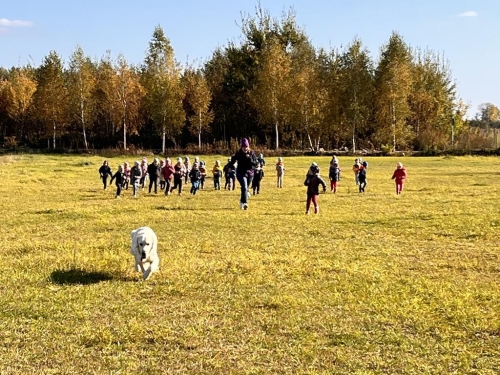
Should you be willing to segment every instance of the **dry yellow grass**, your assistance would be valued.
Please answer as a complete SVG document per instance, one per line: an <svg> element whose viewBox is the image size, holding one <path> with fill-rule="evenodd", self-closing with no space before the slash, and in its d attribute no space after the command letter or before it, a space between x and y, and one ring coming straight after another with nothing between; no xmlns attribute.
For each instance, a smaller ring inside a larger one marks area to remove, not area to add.
<svg viewBox="0 0 500 375"><path fill-rule="evenodd" d="M357 193L351 170L352 158L340 158L343 174L338 194L320 194L321 214L305 216L304 174L312 161L318 161L326 178L329 158L285 158L286 172L284 189L275 189L274 160L268 159L261 195L251 197L249 211L238 209L239 192L213 191L210 184L194 198L186 191L182 197L141 193L135 201L126 190L121 200L114 199L114 187L103 192L97 171L103 159L99 157L22 155L0 157L4 177L0 188L3 216L1 227L2 269L0 276L0 374L448 374L500 374L500 191L497 184L500 171L496 158L472 157L448 158L402 158L410 173L404 194L396 197L391 177L396 158L369 158L368 188L366 194ZM134 270L129 248L129 231L145 224L152 227L160 239L161 272L145 283ZM126 158L110 158L113 169ZM218 157L206 157L209 168Z"/></svg>

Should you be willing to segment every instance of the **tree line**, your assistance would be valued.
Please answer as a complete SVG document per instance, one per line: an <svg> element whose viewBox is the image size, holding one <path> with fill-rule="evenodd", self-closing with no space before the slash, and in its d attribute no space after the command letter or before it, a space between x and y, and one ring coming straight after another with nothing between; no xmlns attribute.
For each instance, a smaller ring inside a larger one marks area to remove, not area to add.
<svg viewBox="0 0 500 375"><path fill-rule="evenodd" d="M131 65L123 55L112 58L110 51L98 61L91 59L78 45L65 64L57 52L51 51L37 68L31 65L0 69L0 129L4 145L25 145L38 148L131 148L162 149L207 144L228 146L232 140L245 136L251 138L254 143L270 149L341 149L433 150L454 147L471 133L471 126L498 122L498 108L488 103L478 118L470 122L465 119L468 107L458 96L448 63L443 56L432 51L409 46L401 35L394 32L380 49L378 60L374 60L358 37L345 47L327 50L313 46L305 31L297 25L293 9L276 19L258 5L255 15L241 17L241 43L231 42L215 50L210 58L198 65L188 64L183 66L177 61L172 46L160 25L155 28L143 61L140 65Z"/></svg>

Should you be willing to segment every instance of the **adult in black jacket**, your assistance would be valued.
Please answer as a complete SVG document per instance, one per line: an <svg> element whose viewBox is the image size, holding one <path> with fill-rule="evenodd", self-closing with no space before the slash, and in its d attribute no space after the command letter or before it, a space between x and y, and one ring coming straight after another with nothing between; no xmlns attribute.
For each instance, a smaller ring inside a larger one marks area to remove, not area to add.
<svg viewBox="0 0 500 375"><path fill-rule="evenodd" d="M148 192L151 193L152 186L154 185L154 193L157 194L157 190L158 180L161 170L160 171L160 166L159 159L155 158L153 162L154 163L149 164L147 170L150 179Z"/></svg>
<svg viewBox="0 0 500 375"><path fill-rule="evenodd" d="M233 168L236 163L236 177L241 187L240 208L245 210L248 209L249 188L251 185L254 174L254 169L258 163L255 153L250 149L248 140L244 137L241 141L240 148L232 157L230 163Z"/></svg>

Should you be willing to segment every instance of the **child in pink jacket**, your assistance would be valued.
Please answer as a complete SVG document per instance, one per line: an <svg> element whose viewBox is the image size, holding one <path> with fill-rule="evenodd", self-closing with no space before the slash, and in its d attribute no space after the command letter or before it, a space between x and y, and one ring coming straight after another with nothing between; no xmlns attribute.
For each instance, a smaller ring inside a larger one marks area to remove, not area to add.
<svg viewBox="0 0 500 375"><path fill-rule="evenodd" d="M397 167L392 176L392 179L395 180L396 188L396 195L400 195L403 189L404 183L407 176L407 174L406 170L401 162L397 162Z"/></svg>

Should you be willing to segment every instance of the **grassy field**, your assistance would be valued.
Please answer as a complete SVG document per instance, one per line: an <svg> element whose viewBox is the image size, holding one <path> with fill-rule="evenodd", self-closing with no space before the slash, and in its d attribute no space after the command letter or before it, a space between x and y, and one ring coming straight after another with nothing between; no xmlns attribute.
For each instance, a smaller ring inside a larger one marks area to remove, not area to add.
<svg viewBox="0 0 500 375"><path fill-rule="evenodd" d="M367 193L358 194L351 170L353 158L339 158L343 173L338 194L320 194L321 214L305 216L304 174L312 161L318 161L326 178L329 157L285 157L286 175L283 189L275 188L274 160L269 159L260 195L251 197L249 211L239 210L239 191L213 191L211 184L197 195L168 196L140 193L136 200L128 189L120 200L114 198L114 186L104 192L97 172L103 157L22 155L0 157L2 176L0 191L3 218L1 226L2 271L0 275L0 374L500 374L500 165L497 158L478 157L436 158L369 158ZM160 271L145 283L133 268L133 259L129 252L131 230L144 225L152 227L159 237ZM409 177L402 196L396 196L391 176L399 159L407 166ZM110 158L112 170L126 158ZM210 168L216 157L204 157Z"/></svg>

